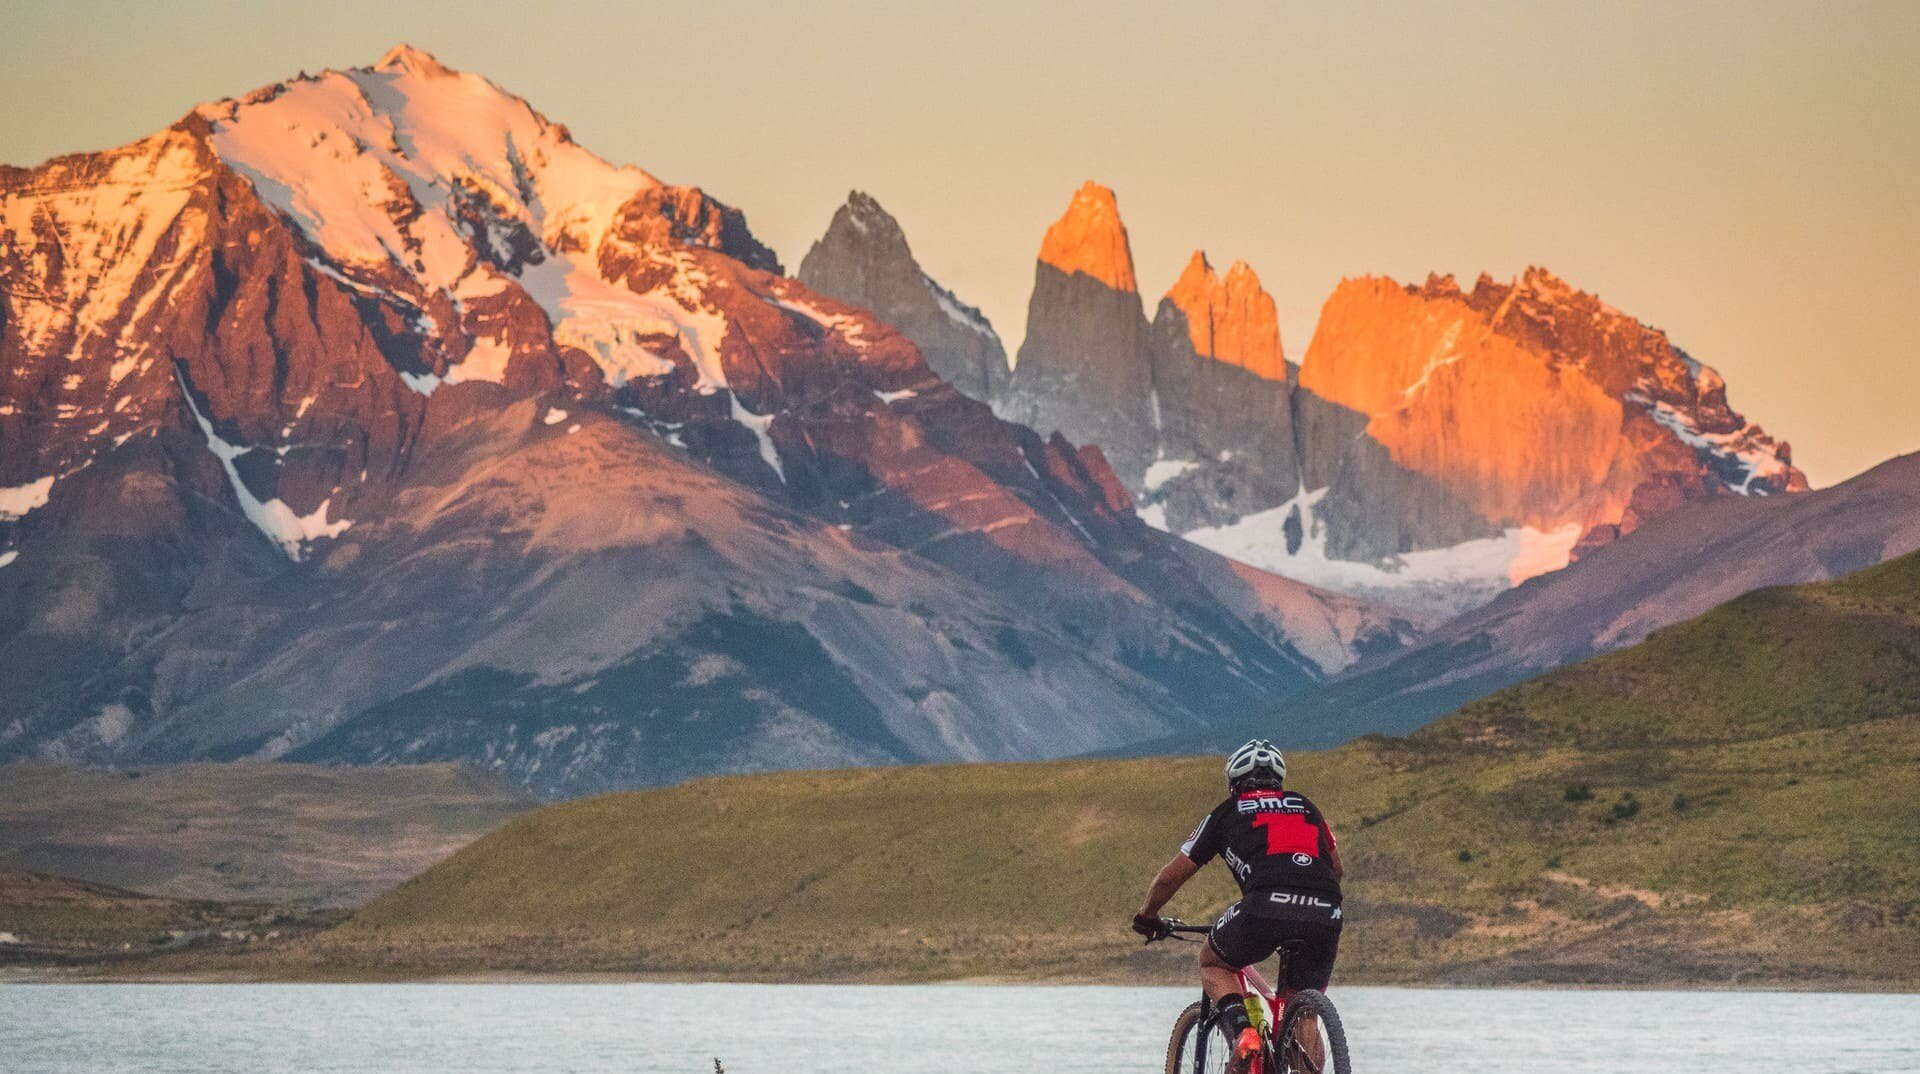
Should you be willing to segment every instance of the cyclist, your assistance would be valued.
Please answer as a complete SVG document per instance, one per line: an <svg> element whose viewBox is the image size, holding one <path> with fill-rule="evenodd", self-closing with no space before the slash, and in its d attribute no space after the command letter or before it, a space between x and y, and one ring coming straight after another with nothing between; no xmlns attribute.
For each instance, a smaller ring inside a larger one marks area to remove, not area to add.
<svg viewBox="0 0 1920 1074"><path fill-rule="evenodd" d="M1220 856L1234 873L1243 897L1221 913L1199 955L1203 991L1219 1012L1220 1028L1234 1048L1234 1067L1241 1070L1260 1047L1260 1035L1250 1024L1236 971L1270 957L1285 942L1283 997L1303 989L1326 990L1333 970L1342 924L1340 879L1344 873L1337 844L1323 814L1301 794L1284 789L1286 766L1283 754L1268 741L1255 739L1232 753L1224 764L1229 796L1199 823L1176 854L1157 874L1131 927L1151 940L1168 934L1158 912L1203 865ZM1318 1053L1318 1039L1301 1042Z"/></svg>

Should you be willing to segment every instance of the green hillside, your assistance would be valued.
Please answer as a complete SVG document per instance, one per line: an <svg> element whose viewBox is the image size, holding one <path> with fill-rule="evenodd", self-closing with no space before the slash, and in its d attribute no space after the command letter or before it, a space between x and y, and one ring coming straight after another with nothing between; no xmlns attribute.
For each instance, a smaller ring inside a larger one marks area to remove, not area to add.
<svg viewBox="0 0 1920 1074"><path fill-rule="evenodd" d="M1920 712L1920 552L1828 582L1756 591L1693 620L1659 631L1641 644L1567 668L1491 695L1421 732L1418 737L1444 737L1493 725L1524 742L1593 748L1724 742L1769 734L1830 728Z"/></svg>
<svg viewBox="0 0 1920 1074"><path fill-rule="evenodd" d="M1495 695L1406 740L1371 739L1292 759L1295 785L1323 805L1341 836L1351 871L1342 980L1717 982L1913 986L1920 972L1920 726L1915 651L1920 556L1833 583L1755 594L1633 648ZM1166 944L1143 952L1124 926L1145 882L1219 793L1218 760L1208 757L860 770L728 778L563 803L522 816L377 901L296 955L309 971L337 974L558 970L790 979L1005 976L1181 980L1193 949ZM1212 868L1172 912L1199 919L1225 901L1226 876Z"/></svg>

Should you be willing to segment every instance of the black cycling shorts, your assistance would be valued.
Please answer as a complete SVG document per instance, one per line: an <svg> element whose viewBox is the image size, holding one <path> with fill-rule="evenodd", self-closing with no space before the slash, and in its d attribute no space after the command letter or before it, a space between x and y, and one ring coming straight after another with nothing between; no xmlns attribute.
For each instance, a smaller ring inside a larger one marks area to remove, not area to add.
<svg viewBox="0 0 1920 1074"><path fill-rule="evenodd" d="M1324 990L1328 987L1336 958L1343 919L1338 901L1309 895L1300 902L1276 905L1275 898L1302 898L1284 893L1252 893L1223 911L1215 923L1208 941L1216 955L1233 967L1242 968L1266 960L1284 945L1282 956L1283 983L1291 990L1309 989Z"/></svg>

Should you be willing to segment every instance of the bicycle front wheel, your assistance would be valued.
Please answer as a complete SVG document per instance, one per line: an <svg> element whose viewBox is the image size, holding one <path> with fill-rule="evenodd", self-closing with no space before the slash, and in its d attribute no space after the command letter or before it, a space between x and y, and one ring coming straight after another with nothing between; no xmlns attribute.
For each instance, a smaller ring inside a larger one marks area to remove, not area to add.
<svg viewBox="0 0 1920 1074"><path fill-rule="evenodd" d="M1188 1006L1177 1019L1167 1049L1165 1074L1224 1074L1230 1053L1229 1046L1214 1020L1203 1020L1203 1004L1197 1001Z"/></svg>
<svg viewBox="0 0 1920 1074"><path fill-rule="evenodd" d="M1274 1074L1350 1074L1348 1046L1337 1010L1324 994L1315 990L1304 990L1295 994L1288 1003L1281 1030L1274 1043Z"/></svg>

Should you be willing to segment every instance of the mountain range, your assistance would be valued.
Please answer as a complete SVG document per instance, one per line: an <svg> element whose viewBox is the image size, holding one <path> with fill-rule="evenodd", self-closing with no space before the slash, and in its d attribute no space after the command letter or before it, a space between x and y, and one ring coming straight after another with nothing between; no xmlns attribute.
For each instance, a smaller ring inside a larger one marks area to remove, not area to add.
<svg viewBox="0 0 1920 1074"><path fill-rule="evenodd" d="M1445 617L1484 603L1518 582L1560 567L1685 502L1725 495L1759 496L1806 490L1789 448L1730 408L1723 379L1654 330L1537 267L1504 284L1483 275L1469 291L1443 276L1412 287L1379 276L1344 280L1327 300L1303 362L1286 359L1273 299L1244 261L1222 273L1198 250L1148 318L1138 290L1128 237L1113 191L1089 181L1042 239L1024 340L1011 367L990 326L919 268L898 225L870 196L854 193L800 267L803 282L897 323L955 383L973 385L1007 419L1100 446L1144 519L1223 554L1294 578ZM942 308L976 330L961 336Z"/></svg>
<svg viewBox="0 0 1920 1074"><path fill-rule="evenodd" d="M714 771L1056 755L1209 724L1411 637L1406 621L1363 602L1218 561L1141 522L1100 450L1010 424L933 373L912 341L876 317L792 281L732 206L594 156L517 96L402 45L372 66L303 77L197 108L169 129L125 147L0 171L0 709L0 756L96 762L247 758L358 762L474 760L555 796Z"/></svg>
<svg viewBox="0 0 1920 1074"><path fill-rule="evenodd" d="M105 764L250 759L346 764L474 762L545 798L771 769L1007 759L1206 745L1255 729L1310 743L1413 727L1499 687L1638 638L1759 586L1823 579L1914 548L1920 479L1908 460L1812 494L1786 446L1730 407L1722 378L1649 327L1537 267L1510 281L1347 279L1327 301L1302 361L1287 358L1273 301L1250 266L1195 255L1148 317L1114 192L1088 182L1041 239L1026 333L1013 355L986 317L921 267L901 226L869 195L853 193L791 276L733 205L594 155L520 97L405 45L370 66L306 75L198 108L148 139L0 172L0 757Z"/></svg>

